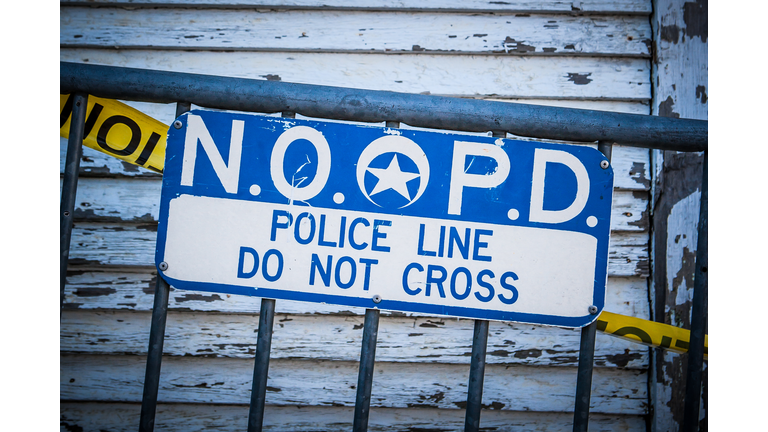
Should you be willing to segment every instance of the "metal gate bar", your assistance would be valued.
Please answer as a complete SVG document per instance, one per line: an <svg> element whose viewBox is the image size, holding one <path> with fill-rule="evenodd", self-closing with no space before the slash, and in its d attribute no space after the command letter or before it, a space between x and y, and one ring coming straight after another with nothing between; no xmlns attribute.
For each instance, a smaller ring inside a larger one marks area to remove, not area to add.
<svg viewBox="0 0 768 432"><path fill-rule="evenodd" d="M375 360L375 355L379 322L380 312L378 309L366 309L364 323L363 335L357 389L353 422L353 432L367 432L370 407L370 403Z"/></svg>
<svg viewBox="0 0 768 432"><path fill-rule="evenodd" d="M573 432L587 432L588 428L594 358L597 324L595 320L594 322L582 328L581 332L576 393L574 409L574 415ZM604 141L598 141L598 150L603 153L610 164L612 157L612 144Z"/></svg>
<svg viewBox="0 0 768 432"><path fill-rule="evenodd" d="M260 308L257 341L249 411L248 432L259 432L263 429L264 412L269 365L276 301L273 299L262 298ZM295 118L295 112L284 111L281 115L284 118Z"/></svg>
<svg viewBox="0 0 768 432"><path fill-rule="evenodd" d="M70 125L60 205L60 315L62 310L65 296L66 277L74 215L74 210L80 163L82 156L82 146L86 116L88 94L76 93L68 99L67 104L71 104L72 117ZM60 120L63 127L66 117ZM65 107L65 113L70 110Z"/></svg>
<svg viewBox="0 0 768 432"><path fill-rule="evenodd" d="M156 280L148 349L141 409L139 429L140 432L153 432L154 426L162 360L170 287L158 272ZM176 109L176 118L191 109L191 102L177 102Z"/></svg>
<svg viewBox="0 0 768 432"><path fill-rule="evenodd" d="M248 432L261 432L263 425L264 411L271 346L276 300L263 298L261 302L255 362L249 412L248 428Z"/></svg>
<svg viewBox="0 0 768 432"><path fill-rule="evenodd" d="M357 386L353 424L353 432L363 432L367 431L370 408L370 401L372 389L373 376L375 364L375 355L379 322L380 312L378 309L366 309L364 323L362 343ZM400 122L394 121L386 121L385 126L389 128L400 128ZM374 298L373 302L378 302Z"/></svg>
<svg viewBox="0 0 768 432"><path fill-rule="evenodd" d="M487 348L487 343L489 328L489 322L486 320L475 320L474 323L472 348L466 407L465 412L465 432L477 432L479 429L482 405L482 399ZM507 134L506 131L498 130L493 130L491 133L493 137L502 138L506 138Z"/></svg>
<svg viewBox="0 0 768 432"><path fill-rule="evenodd" d="M467 403L465 417L465 432L477 432L479 429L480 417L482 405L482 398L484 379L484 373L486 361L487 343L489 327L489 322L486 320L474 320L473 340L468 388Z"/></svg>
<svg viewBox="0 0 768 432"><path fill-rule="evenodd" d="M684 412L683 432L693 432L698 430L699 420L700 397L702 378L705 332L707 317L708 289L708 162L708 152L704 152L702 185L698 229L697 249L692 306L691 329L689 345Z"/></svg>

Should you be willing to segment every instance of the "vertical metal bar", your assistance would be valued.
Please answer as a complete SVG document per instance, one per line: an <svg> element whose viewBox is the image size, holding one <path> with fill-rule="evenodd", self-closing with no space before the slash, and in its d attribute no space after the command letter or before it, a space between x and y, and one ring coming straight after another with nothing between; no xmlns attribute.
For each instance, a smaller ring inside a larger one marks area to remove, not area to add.
<svg viewBox="0 0 768 432"><path fill-rule="evenodd" d="M261 301L258 332L253 376L249 411L248 428L248 432L258 432L262 431L266 398L266 391L268 379L268 375L275 310L276 300L263 298ZM284 111L281 116L285 118L295 118L295 112Z"/></svg>
<svg viewBox="0 0 768 432"><path fill-rule="evenodd" d="M257 344L251 396L250 402L248 428L248 432L259 432L262 430L265 404L271 346L275 309L275 300L263 298L261 302Z"/></svg>
<svg viewBox="0 0 768 432"><path fill-rule="evenodd" d="M67 151L65 162L65 167L60 204L60 314L63 307L65 295L66 275L67 271L75 204L80 162L82 155L82 145L84 137L84 125L86 117L88 95L78 93L73 95L73 101Z"/></svg>
<svg viewBox="0 0 768 432"><path fill-rule="evenodd" d="M475 432L479 430L483 388L489 324L488 320L475 320L474 325L473 339L466 411L465 418L465 432Z"/></svg>
<svg viewBox="0 0 768 432"><path fill-rule="evenodd" d="M154 430L154 426L162 360L170 287L166 281L158 273L155 289L148 350L141 409L139 432L150 432ZM190 103L178 102L176 108L176 118L191 109Z"/></svg>
<svg viewBox="0 0 768 432"><path fill-rule="evenodd" d="M177 118L183 114L190 111L191 109L191 103L187 102L178 102L176 105L176 116Z"/></svg>
<svg viewBox="0 0 768 432"><path fill-rule="evenodd" d="M683 431L689 432L698 431L704 348L705 328L707 319L708 285L707 267L708 263L708 152L704 152L703 172L697 246L697 251L692 304L691 333L689 345L684 412Z"/></svg>
<svg viewBox="0 0 768 432"><path fill-rule="evenodd" d="M611 162L612 158L612 143L603 141L599 141L598 144L598 148L597 146L598 151L602 152L609 162Z"/></svg>
<svg viewBox="0 0 768 432"><path fill-rule="evenodd" d="M353 432L363 432L367 431L370 411L370 403L375 362L375 358L380 312L378 309L366 309L358 377L353 424ZM400 122L396 121L386 121L385 126L391 128L400 128Z"/></svg>
<svg viewBox="0 0 768 432"><path fill-rule="evenodd" d="M596 333L596 321L591 324L582 328L581 333L580 347L574 415L573 432L586 432L588 429L590 402L594 359L594 352Z"/></svg>
<svg viewBox="0 0 768 432"><path fill-rule="evenodd" d="M471 359L466 409L465 416L465 432L475 432L479 430L480 419L482 406L482 399L484 380L484 374L486 358L489 323L487 320L475 320L474 325L473 339ZM494 130L491 136L499 138L506 138L506 131Z"/></svg>
<svg viewBox="0 0 768 432"><path fill-rule="evenodd" d="M155 289L153 309L151 323L149 343L141 409L139 432L150 432L154 430L154 425L159 385L163 349L167 315L167 309L170 289L168 284L158 273Z"/></svg>
<svg viewBox="0 0 768 432"><path fill-rule="evenodd" d="M582 328L581 333L579 359L577 378L577 384L575 400L573 432L586 432L588 428L592 381L594 361L594 356L597 322L594 322ZM612 144L607 142L598 142L598 150L604 154L609 162L611 161L612 151Z"/></svg>
<svg viewBox="0 0 768 432"><path fill-rule="evenodd" d="M380 312L378 309L366 309L363 334L358 380L354 414L353 427L353 432L367 432L370 407L370 403L375 360L375 355L379 322Z"/></svg>

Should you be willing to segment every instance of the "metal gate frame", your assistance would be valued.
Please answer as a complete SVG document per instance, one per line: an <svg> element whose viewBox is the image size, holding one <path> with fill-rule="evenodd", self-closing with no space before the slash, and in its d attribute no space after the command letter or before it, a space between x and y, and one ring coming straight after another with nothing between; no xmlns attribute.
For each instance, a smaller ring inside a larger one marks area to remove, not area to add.
<svg viewBox="0 0 768 432"><path fill-rule="evenodd" d="M545 106L290 83L173 72L60 62L60 92L74 94L73 107L63 181L60 212L60 295L63 308L64 293L88 94L105 98L160 103L177 103L176 117L188 111L192 104L209 108L266 113L280 112L285 117L293 117L297 113L310 117L363 122L387 122L388 127L398 127L400 122L417 127L491 133L505 138L507 132L524 137L598 143L598 148L610 161L612 144L656 149L704 153L703 174L686 389L683 431L697 431L698 423L706 322L708 197L707 175L708 121ZM156 283L139 430L153 432L155 417L170 286L159 276ZM275 306L275 300L263 298L261 304L248 427L249 432L262 430ZM380 310L367 308L365 315L353 428L355 432L367 431ZM489 321L476 319L474 329L464 431L479 431ZM573 431L586 432L588 425L596 330L596 321L582 328L575 400Z"/></svg>

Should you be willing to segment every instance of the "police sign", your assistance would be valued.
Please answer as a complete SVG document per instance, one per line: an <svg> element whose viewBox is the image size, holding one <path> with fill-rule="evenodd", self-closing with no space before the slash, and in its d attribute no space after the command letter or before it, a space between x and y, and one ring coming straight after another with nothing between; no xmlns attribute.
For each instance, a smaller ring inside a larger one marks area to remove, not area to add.
<svg viewBox="0 0 768 432"><path fill-rule="evenodd" d="M194 110L180 117L168 133L156 257L160 274L175 288L465 317L580 327L592 322L604 306L613 175L603 155L591 147L527 142L487 137L300 120L245 114Z"/></svg>

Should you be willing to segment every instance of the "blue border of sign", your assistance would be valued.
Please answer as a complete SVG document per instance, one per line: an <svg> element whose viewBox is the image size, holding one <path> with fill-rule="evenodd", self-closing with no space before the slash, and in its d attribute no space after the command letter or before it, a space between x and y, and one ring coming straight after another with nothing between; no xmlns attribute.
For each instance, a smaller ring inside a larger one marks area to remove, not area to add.
<svg viewBox="0 0 768 432"><path fill-rule="evenodd" d="M369 298L354 297L276 289L203 282L190 282L169 277L158 267L164 258L170 200L182 194L233 198L220 192L191 187L180 186L180 166L184 143L182 132L186 129L188 114L223 120L234 118L249 121L257 118L275 122L289 122L294 125L301 125L328 130L346 129L381 135L387 128L308 120L286 119L241 113L195 110L179 117L183 128L170 127L168 134L155 259L158 272L170 285L179 289L290 300L397 311L462 317L466 318L496 320L569 327L582 327L596 320L605 304L610 226L610 205L599 214L601 233L586 232L597 239L596 264L593 297L593 305L597 307L597 313L574 317L565 317L550 315L480 309L382 299L378 304ZM504 139L504 144L511 144L576 152L598 163L606 158L600 152L590 147L541 142L521 141ZM426 136L489 143L499 140L490 137L404 129L398 129L399 133L410 138L421 139ZM611 168L604 171L607 179L593 186L602 201L608 193L608 204L612 201L613 183L613 172ZM521 223L517 225L578 232L586 231L580 228L576 229L567 224L553 225L537 223ZM449 222L453 220L467 220L443 216L439 218ZM481 208L479 217L486 217L489 212ZM479 222L494 223L490 221L474 220ZM506 221L511 226L517 224Z"/></svg>

